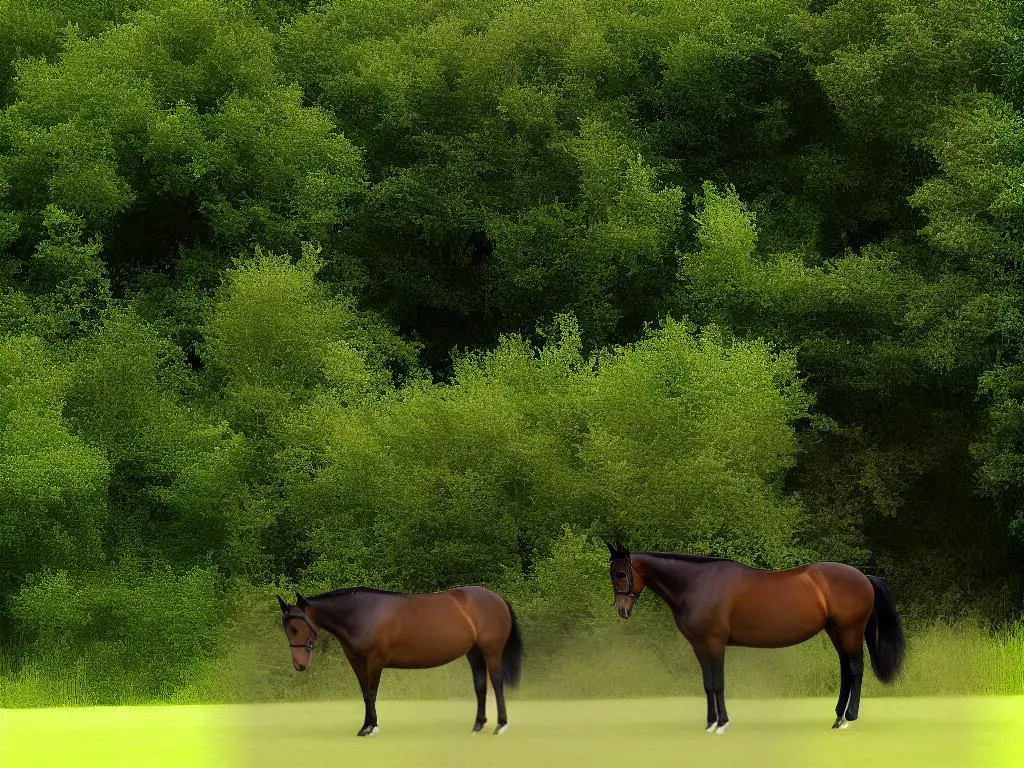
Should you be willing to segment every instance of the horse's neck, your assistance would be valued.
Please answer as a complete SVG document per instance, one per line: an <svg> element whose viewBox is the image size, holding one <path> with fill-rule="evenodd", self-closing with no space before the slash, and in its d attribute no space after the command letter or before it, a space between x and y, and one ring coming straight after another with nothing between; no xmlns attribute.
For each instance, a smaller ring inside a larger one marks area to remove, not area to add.
<svg viewBox="0 0 1024 768"><path fill-rule="evenodd" d="M337 596L312 604L316 614L318 624L337 638L342 645L350 647L357 641L360 631L358 602L360 597L358 593L351 593L346 595Z"/></svg>
<svg viewBox="0 0 1024 768"><path fill-rule="evenodd" d="M673 609L681 608L691 585L697 578L702 567L706 565L700 562L657 557L645 554L637 554L632 557L634 562L640 564L645 584Z"/></svg>

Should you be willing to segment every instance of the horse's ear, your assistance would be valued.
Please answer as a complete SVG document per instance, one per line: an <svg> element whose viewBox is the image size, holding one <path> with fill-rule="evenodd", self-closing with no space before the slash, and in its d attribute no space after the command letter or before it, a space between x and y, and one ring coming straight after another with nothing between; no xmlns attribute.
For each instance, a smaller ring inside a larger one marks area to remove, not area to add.
<svg viewBox="0 0 1024 768"><path fill-rule="evenodd" d="M296 592L296 605L302 609L305 609L307 602L306 600L300 593Z"/></svg>
<svg viewBox="0 0 1024 768"><path fill-rule="evenodd" d="M276 595L278 603L279 603L282 613L287 612L289 606L286 602L280 595Z"/></svg>
<svg viewBox="0 0 1024 768"><path fill-rule="evenodd" d="M617 552L616 546L612 544L610 540L605 540L605 542L609 552L611 558L615 559Z"/></svg>

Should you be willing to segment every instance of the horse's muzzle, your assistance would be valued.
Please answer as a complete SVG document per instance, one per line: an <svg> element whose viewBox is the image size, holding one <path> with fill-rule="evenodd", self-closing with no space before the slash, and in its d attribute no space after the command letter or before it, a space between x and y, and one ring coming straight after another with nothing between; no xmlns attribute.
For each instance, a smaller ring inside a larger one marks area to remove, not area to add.
<svg viewBox="0 0 1024 768"><path fill-rule="evenodd" d="M632 608L627 608L623 606L618 608L618 613L621 619L626 619L631 618Z"/></svg>

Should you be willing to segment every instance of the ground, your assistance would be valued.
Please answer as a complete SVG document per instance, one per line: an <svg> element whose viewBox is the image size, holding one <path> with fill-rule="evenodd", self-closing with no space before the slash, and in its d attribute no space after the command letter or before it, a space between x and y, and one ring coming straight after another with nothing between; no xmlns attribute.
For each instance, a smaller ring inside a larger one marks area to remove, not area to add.
<svg viewBox="0 0 1024 768"><path fill-rule="evenodd" d="M1024 698L867 698L862 704L862 718L847 730L831 731L834 701L819 699L730 700L731 725L723 736L703 733L703 698L566 701L509 701L510 730L501 736L469 734L475 708L471 701L410 702L381 700L378 705L381 732L368 740L354 737L363 717L361 702L239 706L0 710L0 765L90 768L231 767L309 765L395 767L472 766L476 768L572 768L576 766L716 766L847 768L867 767L926 768L982 766L996 768L1024 765Z"/></svg>

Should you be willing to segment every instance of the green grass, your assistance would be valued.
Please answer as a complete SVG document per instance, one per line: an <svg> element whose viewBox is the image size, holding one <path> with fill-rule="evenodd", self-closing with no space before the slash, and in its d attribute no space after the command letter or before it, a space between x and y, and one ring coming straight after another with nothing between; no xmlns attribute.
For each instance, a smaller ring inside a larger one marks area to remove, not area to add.
<svg viewBox="0 0 1024 768"><path fill-rule="evenodd" d="M190 681L162 702L139 688L131 668L106 668L102 679L92 679L78 666L28 655L18 667L12 654L0 654L0 707L22 708L50 706L243 703L359 699L359 687L335 639L323 637L310 672L295 673L277 615L268 615L233 636L220 657L195 663L185 678ZM520 698L534 700L701 695L703 688L699 667L688 644L672 627L669 617L653 613L626 623L613 618L569 637L552 637L544 626L525 627L526 655ZM880 685L869 669L865 676L865 695L873 697L1024 695L1024 631L1020 625L995 633L965 622L954 625L936 624L911 629L905 672L895 685ZM821 635L797 647L768 650L729 648L726 661L726 690L731 698L803 698L837 696L839 681L838 660L826 637ZM468 664L461 660L437 669L407 672L387 670L382 678L381 695L389 699L426 700L463 699L471 692Z"/></svg>
<svg viewBox="0 0 1024 768"><path fill-rule="evenodd" d="M674 630L669 616L653 615L626 623L615 619L561 641L546 635L543 627L526 628L523 683L518 695L525 699L702 696L703 686L698 665L689 644ZM991 633L972 623L955 625L936 624L911 630L905 671L895 685L881 685L868 668L865 675L865 696L1024 695L1024 632ZM212 664L191 692L182 692L182 701L244 703L359 698L360 692L354 676L336 641L328 637L319 644L312 669L302 675L293 671L281 627L268 621L267 626L254 627L232 645L232 653ZM729 648L726 660L726 686L728 695L739 698L802 698L838 695L839 662L827 638L822 634L799 646L772 650ZM465 697L471 688L468 664L459 661L441 668L410 672L385 670L381 692L387 698L428 700Z"/></svg>
<svg viewBox="0 0 1024 768"><path fill-rule="evenodd" d="M470 696L460 700L422 702L381 699L378 708L382 731L370 740L354 736L363 716L360 702L214 706L0 710L0 765L93 768L141 766L272 768L284 765L320 765L419 768L462 766L565 768L570 766L679 765L846 768L892 765L902 768L939 768L943 766L1000 768L1024 764L1024 697L875 698L863 700L862 719L847 730L831 731L833 699L732 699L729 703L732 723L722 737L702 733L703 698L540 701L509 700L510 730L500 737L468 734L475 708Z"/></svg>

